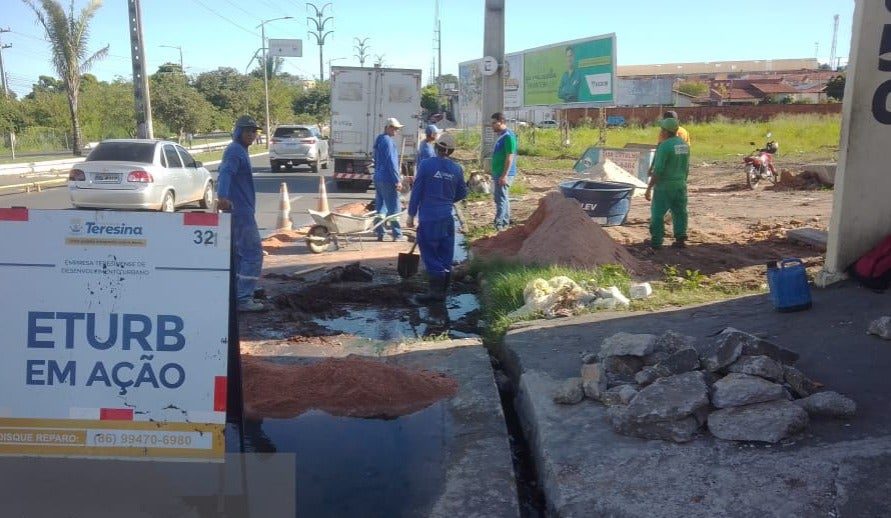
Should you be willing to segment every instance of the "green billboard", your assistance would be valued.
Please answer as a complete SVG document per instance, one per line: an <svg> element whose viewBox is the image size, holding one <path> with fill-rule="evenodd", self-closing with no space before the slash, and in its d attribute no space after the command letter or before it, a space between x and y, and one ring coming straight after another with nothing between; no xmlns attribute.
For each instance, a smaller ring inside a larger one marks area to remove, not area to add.
<svg viewBox="0 0 891 518"><path fill-rule="evenodd" d="M574 103L614 103L615 53L615 35L608 35L525 51L523 71L524 85L523 93L524 105L548 105Z"/></svg>

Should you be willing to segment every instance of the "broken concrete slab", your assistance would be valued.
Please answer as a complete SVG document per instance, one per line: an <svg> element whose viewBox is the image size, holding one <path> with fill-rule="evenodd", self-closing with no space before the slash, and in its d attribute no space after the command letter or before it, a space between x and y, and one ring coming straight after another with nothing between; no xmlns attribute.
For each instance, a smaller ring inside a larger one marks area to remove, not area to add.
<svg viewBox="0 0 891 518"><path fill-rule="evenodd" d="M797 397L806 397L814 393L819 387L799 370L794 367L786 365L784 368L784 379L786 383Z"/></svg>
<svg viewBox="0 0 891 518"><path fill-rule="evenodd" d="M788 239L794 242L813 247L819 251L825 251L828 243L828 232L824 230L808 227L803 228L791 229L786 232Z"/></svg>
<svg viewBox="0 0 891 518"><path fill-rule="evenodd" d="M583 379L579 377L577 378L569 378L562 383L555 392L553 396L554 401L559 404L573 405L581 402L584 397L583 386Z"/></svg>
<svg viewBox="0 0 891 518"><path fill-rule="evenodd" d="M868 334L874 335L886 340L891 340L891 316L883 316L869 323Z"/></svg>
<svg viewBox="0 0 891 518"><path fill-rule="evenodd" d="M627 406L611 406L608 411L610 422L614 430L620 434L639 438L683 443L692 440L700 426L698 419L691 415L677 419L649 422L642 422L634 419Z"/></svg>
<svg viewBox="0 0 891 518"><path fill-rule="evenodd" d="M722 333L710 344L703 351L700 359L702 367L709 372L715 372L735 362L742 353L743 347L743 340L738 333Z"/></svg>
<svg viewBox="0 0 891 518"><path fill-rule="evenodd" d="M891 478L891 413L887 412L891 381L882 365L891 364L891 347L863 333L874 314L891 314L891 301L848 283L829 290L814 290L814 310L792 314L775 313L766 294L675 311L593 314L558 321L525 323L507 333L500 355L509 374L519 387L516 404L533 453L551 516L694 517L726 516L729 509L742 516L778 517L828 515L842 509L850 516L877 515L876 510L891 510L887 497ZM580 353L612 334L629 329L656 335L677 328L705 343L730 325L746 328L801 355L797 368L857 401L858 415L849 421L813 419L805 434L772 446L721 441L706 434L682 445L623 436L613 430L604 405L589 400L574 406L555 405L548 390L567 377L578 375ZM560 344L557 350L544 344Z"/></svg>
<svg viewBox="0 0 891 518"><path fill-rule="evenodd" d="M784 364L790 365L796 362L800 356L797 353L779 346L765 339L755 335L741 331L732 327L728 327L722 331L721 335L732 335L734 339L740 341L743 347L742 354L752 356L764 355Z"/></svg>
<svg viewBox="0 0 891 518"><path fill-rule="evenodd" d="M697 371L658 379L652 384L640 390L630 402L627 408L627 418L640 423L647 423L680 419L690 415L709 404L707 387L702 373Z"/></svg>
<svg viewBox="0 0 891 518"><path fill-rule="evenodd" d="M600 400L604 405L608 406L627 405L639 391L630 385L619 385L621 386L614 387L604 392Z"/></svg>
<svg viewBox="0 0 891 518"><path fill-rule="evenodd" d="M601 345L599 353L601 359L613 356L631 356L642 357L654 352L657 335L641 334L633 334L624 332L620 332L604 339Z"/></svg>
<svg viewBox="0 0 891 518"><path fill-rule="evenodd" d="M800 407L784 399L766 402L720 409L708 415L708 429L714 436L724 440L745 441L758 441L772 443L776 443L804 429L809 422L807 413Z"/></svg>
<svg viewBox="0 0 891 518"><path fill-rule="evenodd" d="M739 359L728 367L728 372L746 374L760 377L775 382L782 382L784 378L784 373L782 365L769 357L761 355L757 356L742 355Z"/></svg>
<svg viewBox="0 0 891 518"><path fill-rule="evenodd" d="M811 416L815 416L845 419L852 418L856 412L856 404L853 400L833 391L817 392L805 398L794 401L794 403L801 407Z"/></svg>
<svg viewBox="0 0 891 518"><path fill-rule="evenodd" d="M782 386L759 377L738 373L731 373L714 383L711 389L711 399L712 405L719 409L731 407L738 407L776 400L785 397L785 392Z"/></svg>

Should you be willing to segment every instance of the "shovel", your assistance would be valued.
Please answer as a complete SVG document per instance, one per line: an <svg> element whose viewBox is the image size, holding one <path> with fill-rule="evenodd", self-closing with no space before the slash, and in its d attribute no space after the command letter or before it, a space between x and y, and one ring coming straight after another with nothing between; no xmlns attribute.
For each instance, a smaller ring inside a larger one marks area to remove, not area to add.
<svg viewBox="0 0 891 518"><path fill-rule="evenodd" d="M418 270L420 256L414 253L417 245L417 240L408 253L398 253L397 268L398 274L404 279L412 277Z"/></svg>

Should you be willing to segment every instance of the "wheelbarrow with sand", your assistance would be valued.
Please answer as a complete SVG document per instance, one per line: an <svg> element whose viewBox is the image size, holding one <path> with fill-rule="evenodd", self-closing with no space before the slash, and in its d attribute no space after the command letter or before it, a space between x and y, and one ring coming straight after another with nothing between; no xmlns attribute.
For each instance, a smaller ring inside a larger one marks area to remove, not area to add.
<svg viewBox="0 0 891 518"><path fill-rule="evenodd" d="M307 209L314 222L307 232L306 243L309 249L314 253L321 253L329 249L330 245L334 244L336 249L342 248L341 241L348 245L355 242L362 249L363 238L375 236L379 228L399 219L403 215L404 211L381 218L373 211L360 215L353 215Z"/></svg>

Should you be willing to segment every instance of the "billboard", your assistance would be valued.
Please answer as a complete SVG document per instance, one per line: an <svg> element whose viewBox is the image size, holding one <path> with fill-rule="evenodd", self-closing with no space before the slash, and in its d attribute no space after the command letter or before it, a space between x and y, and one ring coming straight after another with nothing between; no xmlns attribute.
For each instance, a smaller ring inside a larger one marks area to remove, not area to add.
<svg viewBox="0 0 891 518"><path fill-rule="evenodd" d="M0 455L34 455L181 460L223 460L226 411L230 234L230 215L207 213L160 214L116 211L0 209L0 238L15 245L0 249L0 293L9 303L0 315L0 347L4 360L0 364Z"/></svg>
<svg viewBox="0 0 891 518"><path fill-rule="evenodd" d="M523 105L548 105L578 103L594 103L615 104L615 34L593 37L525 51L523 55Z"/></svg>
<svg viewBox="0 0 891 518"><path fill-rule="evenodd" d="M666 78L624 79L618 79L616 83L616 106L634 106L673 105L675 101L673 89L674 83L674 77Z"/></svg>
<svg viewBox="0 0 891 518"><path fill-rule="evenodd" d="M522 53L509 54L505 56L505 60L502 66L502 72L504 83L504 107L507 109L516 109L523 106L523 88L524 76L523 57Z"/></svg>

